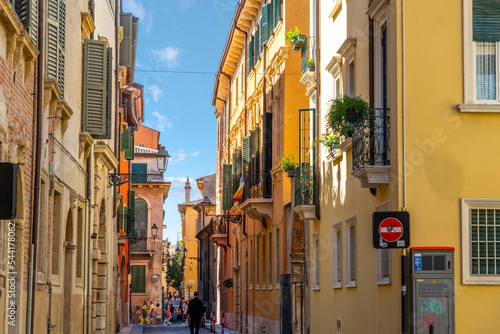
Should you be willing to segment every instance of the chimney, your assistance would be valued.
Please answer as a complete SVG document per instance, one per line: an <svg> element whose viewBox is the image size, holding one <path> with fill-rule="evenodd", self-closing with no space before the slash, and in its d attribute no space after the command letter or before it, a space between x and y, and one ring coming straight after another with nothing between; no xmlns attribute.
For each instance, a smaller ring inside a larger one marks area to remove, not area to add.
<svg viewBox="0 0 500 334"><path fill-rule="evenodd" d="M190 192L191 188L189 180L189 177L187 177L187 178L184 189L185 189L185 202L189 202L190 200Z"/></svg>

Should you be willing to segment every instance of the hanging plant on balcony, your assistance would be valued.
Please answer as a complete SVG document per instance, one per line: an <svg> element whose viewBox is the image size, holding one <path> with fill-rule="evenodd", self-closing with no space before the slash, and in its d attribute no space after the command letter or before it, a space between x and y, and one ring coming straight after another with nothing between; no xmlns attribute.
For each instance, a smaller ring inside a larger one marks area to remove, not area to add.
<svg viewBox="0 0 500 334"><path fill-rule="evenodd" d="M314 59L308 59L307 61L307 65L308 71L314 72L315 70L315 64Z"/></svg>
<svg viewBox="0 0 500 334"><path fill-rule="evenodd" d="M231 278L229 278L223 281L223 285L227 288L228 288L228 289L233 287L233 279Z"/></svg>
<svg viewBox="0 0 500 334"><path fill-rule="evenodd" d="M337 149L339 144L340 144L340 137L338 133L336 132L326 132L328 133L323 133L321 137L315 139L315 140L312 145L312 149L321 143L329 152L331 152L335 149Z"/></svg>
<svg viewBox="0 0 500 334"><path fill-rule="evenodd" d="M332 101L330 107L328 114L326 116L327 129L332 132L336 132L345 138L352 137L352 125L358 121L365 111L366 112L369 108L369 104L359 96L350 97L350 96L345 95Z"/></svg>
<svg viewBox="0 0 500 334"><path fill-rule="evenodd" d="M289 176L293 175L298 165L298 164L295 160L293 153L292 155L284 156L279 158L276 162L276 164L280 166L281 169L289 174Z"/></svg>
<svg viewBox="0 0 500 334"><path fill-rule="evenodd" d="M307 38L307 36L301 33L300 29L297 28L299 27L294 27L296 28L292 29L285 33L285 40L290 41L292 44L292 49L296 51L301 50L301 49Z"/></svg>

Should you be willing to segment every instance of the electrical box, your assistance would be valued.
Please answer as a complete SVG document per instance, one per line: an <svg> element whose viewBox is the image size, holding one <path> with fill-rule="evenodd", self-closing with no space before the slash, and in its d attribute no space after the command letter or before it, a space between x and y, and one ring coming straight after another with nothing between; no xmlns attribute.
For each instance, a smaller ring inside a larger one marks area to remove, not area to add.
<svg viewBox="0 0 500 334"><path fill-rule="evenodd" d="M4 220L8 220L16 218L17 214L17 202L18 180L18 167L16 164L7 162L1 162L0 165L0 219Z"/></svg>
<svg viewBox="0 0 500 334"><path fill-rule="evenodd" d="M411 248L411 270L410 287L411 291L410 302L410 321L413 334L455 334L455 313L454 264L454 248L444 247L431 248L427 247L423 248Z"/></svg>

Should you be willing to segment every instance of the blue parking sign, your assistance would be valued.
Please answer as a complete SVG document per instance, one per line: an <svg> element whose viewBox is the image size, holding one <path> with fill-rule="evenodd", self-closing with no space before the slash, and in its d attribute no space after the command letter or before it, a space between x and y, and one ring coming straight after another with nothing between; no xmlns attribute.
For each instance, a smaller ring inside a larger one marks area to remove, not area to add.
<svg viewBox="0 0 500 334"><path fill-rule="evenodd" d="M421 254L415 254L414 259L414 269L415 271L419 271L423 270L421 268Z"/></svg>

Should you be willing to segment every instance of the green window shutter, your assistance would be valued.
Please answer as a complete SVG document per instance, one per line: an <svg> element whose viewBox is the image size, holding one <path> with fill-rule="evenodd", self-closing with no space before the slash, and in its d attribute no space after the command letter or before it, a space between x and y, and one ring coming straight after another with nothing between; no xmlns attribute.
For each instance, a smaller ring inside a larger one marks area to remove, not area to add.
<svg viewBox="0 0 500 334"><path fill-rule="evenodd" d="M58 65L57 82L63 96L64 95L65 67L65 29L66 9L65 0L59 0L59 23L58 46Z"/></svg>
<svg viewBox="0 0 500 334"><path fill-rule="evenodd" d="M124 208L123 201L120 201L120 203L118 213L118 230L121 230L119 229L124 228Z"/></svg>
<svg viewBox="0 0 500 334"><path fill-rule="evenodd" d="M233 198L232 185L232 165L224 164L223 167L223 205L222 209L225 210L229 210L231 209L233 205L233 201L232 196Z"/></svg>
<svg viewBox="0 0 500 334"><path fill-rule="evenodd" d="M250 74L253 68L253 38L248 42L247 49L247 75L251 75Z"/></svg>
<svg viewBox="0 0 500 334"><path fill-rule="evenodd" d="M129 139L131 130L130 128L126 128L128 129L124 129L121 135L121 149L122 151L126 151L129 149L130 141Z"/></svg>
<svg viewBox="0 0 500 334"><path fill-rule="evenodd" d="M497 0L473 0L473 40L483 42L495 42L500 41L500 5Z"/></svg>
<svg viewBox="0 0 500 334"><path fill-rule="evenodd" d="M273 26L276 27L282 17L281 14L281 0L273 0L274 18Z"/></svg>
<svg viewBox="0 0 500 334"><path fill-rule="evenodd" d="M258 56L260 56L263 50L263 32L264 30L262 24L262 16L258 24L258 41L259 39L258 46Z"/></svg>
<svg viewBox="0 0 500 334"><path fill-rule="evenodd" d="M147 174L147 164L143 163L139 164L138 163L134 163L133 165L132 163L132 174ZM147 176L143 176L145 177L141 177L134 180L136 182L147 182Z"/></svg>
<svg viewBox="0 0 500 334"><path fill-rule="evenodd" d="M128 199L129 227L128 225L130 235L133 236L135 235L135 191L128 190Z"/></svg>
<svg viewBox="0 0 500 334"><path fill-rule="evenodd" d="M248 163L250 162L251 154L251 136L245 136L247 137L243 137L243 151L242 153L243 157L243 161L244 163Z"/></svg>
<svg viewBox="0 0 500 334"><path fill-rule="evenodd" d="M83 107L82 132L88 132L94 136L104 136L106 133L106 128L105 115L106 111L107 69L107 49L105 41L94 40L86 39L84 45L84 62L83 85Z"/></svg>
<svg viewBox="0 0 500 334"><path fill-rule="evenodd" d="M262 45L265 45L268 41L270 37L270 33L269 28L270 24L269 23L269 9L268 11L269 5L265 3L262 7L261 27L262 35Z"/></svg>
<svg viewBox="0 0 500 334"><path fill-rule="evenodd" d="M129 141L128 148L124 153L124 158L127 160L134 160L135 154L134 150L135 140L135 133L131 133L128 138Z"/></svg>
<svg viewBox="0 0 500 334"><path fill-rule="evenodd" d="M106 88L105 119L104 117L105 125L105 135L101 136L96 134L95 138L100 139L111 139L111 125L112 119L111 121L112 112L111 107L112 109L112 95L113 97L112 91L113 81L112 74L113 70L112 62L113 58L112 53L112 48L107 48L107 55L106 59L107 63L106 72Z"/></svg>
<svg viewBox="0 0 500 334"><path fill-rule="evenodd" d="M58 64L58 60L59 18L59 0L47 0L47 17L46 56L46 69L45 73L46 77L56 79L57 81Z"/></svg>
<svg viewBox="0 0 500 334"><path fill-rule="evenodd" d="M259 37L258 39L259 34L258 27L257 30L254 36L254 49L253 66L255 67L258 61L259 57Z"/></svg>
<svg viewBox="0 0 500 334"><path fill-rule="evenodd" d="M236 169L237 183L237 187L233 190L236 191L239 187L240 179L242 175L242 149L240 146L236 151Z"/></svg>
<svg viewBox="0 0 500 334"><path fill-rule="evenodd" d="M131 67L133 62L132 61L133 30L132 27L133 21L133 17L131 13L120 13L120 24L123 28L123 39L120 45L120 51L119 49L120 59L119 64L120 66Z"/></svg>
<svg viewBox="0 0 500 334"><path fill-rule="evenodd" d="M144 293L145 291L146 275L146 266L144 265L133 265L131 267L132 293Z"/></svg>
<svg viewBox="0 0 500 334"><path fill-rule="evenodd" d="M38 12L38 0L15 0L15 10L22 23L24 27L27 31L29 36L35 45L38 47Z"/></svg>

